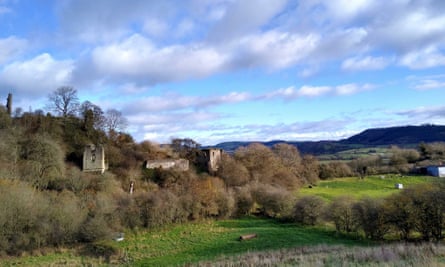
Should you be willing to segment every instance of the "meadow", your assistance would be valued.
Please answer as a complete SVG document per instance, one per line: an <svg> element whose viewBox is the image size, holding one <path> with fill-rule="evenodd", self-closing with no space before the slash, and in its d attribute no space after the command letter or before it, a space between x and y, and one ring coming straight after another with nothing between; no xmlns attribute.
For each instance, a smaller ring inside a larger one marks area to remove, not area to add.
<svg viewBox="0 0 445 267"><path fill-rule="evenodd" d="M403 184L404 188L408 188L417 184L434 182L439 180L438 178L427 176L407 176L395 175L389 174L391 175L384 175L368 176L363 179L357 177L337 178L318 182L316 186L302 188L298 192L298 196L313 195L319 196L328 201L330 201L336 197L347 195L357 199L364 197L382 198L399 191L400 189L395 189L395 184Z"/></svg>
<svg viewBox="0 0 445 267"><path fill-rule="evenodd" d="M373 243L359 239L355 236L338 235L329 227L305 227L290 223L284 223L271 219L262 219L251 217L217 221L209 220L199 222L168 226L157 229L126 233L125 241L114 243L119 249L119 255L111 259L110 264L115 265L142 266L175 266L212 260L219 258L253 252L286 249L305 246L310 247L319 245L336 246L340 245L348 247L357 246L365 246ZM5 266L48 266L107 265L105 258L97 259L77 254L72 250L65 250L57 252L53 252L43 255L6 259L1 263ZM255 232L258 237L250 240L240 241L238 236Z"/></svg>

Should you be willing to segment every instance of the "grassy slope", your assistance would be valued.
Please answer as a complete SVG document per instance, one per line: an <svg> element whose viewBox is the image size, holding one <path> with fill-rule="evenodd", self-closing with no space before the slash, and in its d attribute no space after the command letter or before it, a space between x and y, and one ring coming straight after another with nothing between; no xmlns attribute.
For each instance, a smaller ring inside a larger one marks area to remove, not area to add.
<svg viewBox="0 0 445 267"><path fill-rule="evenodd" d="M132 235L125 242L121 243L122 248L127 250L129 255L134 259L133 264L141 266L167 266L212 259L225 255L231 255L254 251L271 250L301 246L322 244L363 245L363 241L355 240L349 237L338 237L331 229L301 227L293 224L284 224L265 219L244 218L236 220L210 221L202 223L179 225L161 230L148 232L143 235ZM239 235L253 233L258 234L258 238L242 242L238 240Z"/></svg>
<svg viewBox="0 0 445 267"><path fill-rule="evenodd" d="M272 250L305 246L315 246L320 244L331 245L341 245L348 246L367 245L367 241L359 240L351 236L337 236L332 229L320 227L304 227L293 224L281 223L268 219L244 218L235 220L209 221L170 226L160 229L148 231L142 231L137 234L127 233L125 241L117 243L121 251L121 256L125 256L129 260L125 263L116 259L112 262L117 265L140 266L172 266L201 261L209 261L224 256L230 256L242 254L248 252ZM76 256L74 251L66 250L60 253L49 253L43 256L27 256L18 258L2 259L0 266L73 266L90 265L95 266L106 265L103 259L95 259L86 257ZM241 234L257 233L258 237L252 240L242 241L237 240Z"/></svg>
<svg viewBox="0 0 445 267"><path fill-rule="evenodd" d="M358 199L365 196L374 197L385 197L393 193L398 192L398 189L395 189L395 183L401 183L406 188L417 184L437 181L438 178L427 176L406 176L386 175L384 176L369 176L362 180L356 177L344 178L339 178L331 180L321 181L314 188L304 188L300 190L298 194L299 196L310 195L317 195L329 201L336 197L344 195L348 195Z"/></svg>

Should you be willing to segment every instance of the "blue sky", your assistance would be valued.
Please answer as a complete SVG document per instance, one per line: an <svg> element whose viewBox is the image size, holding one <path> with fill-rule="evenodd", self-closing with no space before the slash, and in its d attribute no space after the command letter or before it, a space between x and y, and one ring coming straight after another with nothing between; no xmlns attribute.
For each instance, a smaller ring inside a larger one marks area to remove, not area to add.
<svg viewBox="0 0 445 267"><path fill-rule="evenodd" d="M173 138L191 138L204 145L237 140L263 141L270 140L328 140L345 138L368 128L431 123L445 125L445 0L402 0L382 1L360 0L180 0L127 0L0 0L0 96L6 97L10 91L14 96L14 106L29 110L43 109L49 93L61 86L71 86L78 90L80 101L89 100L103 109L114 108L120 110L129 121L128 131L138 141L147 140L163 143Z"/></svg>

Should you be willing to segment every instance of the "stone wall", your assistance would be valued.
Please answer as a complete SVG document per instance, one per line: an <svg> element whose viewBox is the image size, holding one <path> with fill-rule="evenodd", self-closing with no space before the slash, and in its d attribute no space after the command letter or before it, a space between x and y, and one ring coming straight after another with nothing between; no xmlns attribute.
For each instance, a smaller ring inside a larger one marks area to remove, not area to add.
<svg viewBox="0 0 445 267"><path fill-rule="evenodd" d="M176 169L182 171L187 171L189 168L189 161L185 159L162 159L158 160L147 160L144 166L148 169L153 169L157 168L166 169Z"/></svg>

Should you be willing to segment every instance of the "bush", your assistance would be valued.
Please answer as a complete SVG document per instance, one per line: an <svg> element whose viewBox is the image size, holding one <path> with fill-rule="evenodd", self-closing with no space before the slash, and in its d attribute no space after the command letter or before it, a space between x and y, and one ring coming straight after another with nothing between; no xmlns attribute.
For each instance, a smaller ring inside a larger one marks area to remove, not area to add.
<svg viewBox="0 0 445 267"><path fill-rule="evenodd" d="M81 241L86 242L93 242L101 240L110 239L112 235L112 231L109 227L107 222L103 216L98 215L96 216L89 216L84 222L80 228L79 236Z"/></svg>
<svg viewBox="0 0 445 267"><path fill-rule="evenodd" d="M335 199L332 202L328 207L326 213L329 220L333 221L338 232L345 232L347 233L355 231L357 226L357 220L353 213L354 200L351 197L343 196Z"/></svg>
<svg viewBox="0 0 445 267"><path fill-rule="evenodd" d="M325 202L321 197L315 196L304 196L297 201L294 207L293 216L295 221L302 224L307 225L315 225L322 217L324 210L325 206Z"/></svg>
<svg viewBox="0 0 445 267"><path fill-rule="evenodd" d="M88 213L87 209L81 207L80 201L72 192L66 191L59 193L55 193L51 195L51 198L48 211L48 221L49 233L48 242L53 245L61 245L73 243L77 241L76 239L82 225L86 219Z"/></svg>
<svg viewBox="0 0 445 267"><path fill-rule="evenodd" d="M106 262L110 262L110 258L115 255L119 255L119 249L116 243L110 240L103 240L95 242L89 243L84 247L83 255L84 254L95 257L104 257L106 261Z"/></svg>
<svg viewBox="0 0 445 267"><path fill-rule="evenodd" d="M235 206L236 212L234 212L238 215L246 215L250 214L254 205L254 200L252 196L251 191L249 186L244 186L246 187L236 188L235 191Z"/></svg>
<svg viewBox="0 0 445 267"><path fill-rule="evenodd" d="M281 188L274 187L269 185L260 185L254 189L253 195L255 200L259 208L260 214L270 217L283 217L289 214L292 206L293 198L290 192L285 189Z"/></svg>
<svg viewBox="0 0 445 267"><path fill-rule="evenodd" d="M378 199L365 198L357 202L353 207L354 215L359 224L360 228L364 231L366 237L375 240L382 240L384 236L389 230L389 226L386 221L383 206L383 202Z"/></svg>
<svg viewBox="0 0 445 267"><path fill-rule="evenodd" d="M10 254L16 254L22 251L36 249L46 245L48 240L48 232L52 230L46 226L48 222L48 212L49 205L48 200L42 193L23 183L6 183L4 182L0 184L0 251L5 251Z"/></svg>
<svg viewBox="0 0 445 267"><path fill-rule="evenodd" d="M179 221L183 221L185 214L182 209L182 206L180 205L179 198L172 193L168 189L164 189L154 192L146 193L137 195L136 200L137 204L140 208L140 216L143 226L148 228L157 227L162 225L171 223Z"/></svg>

